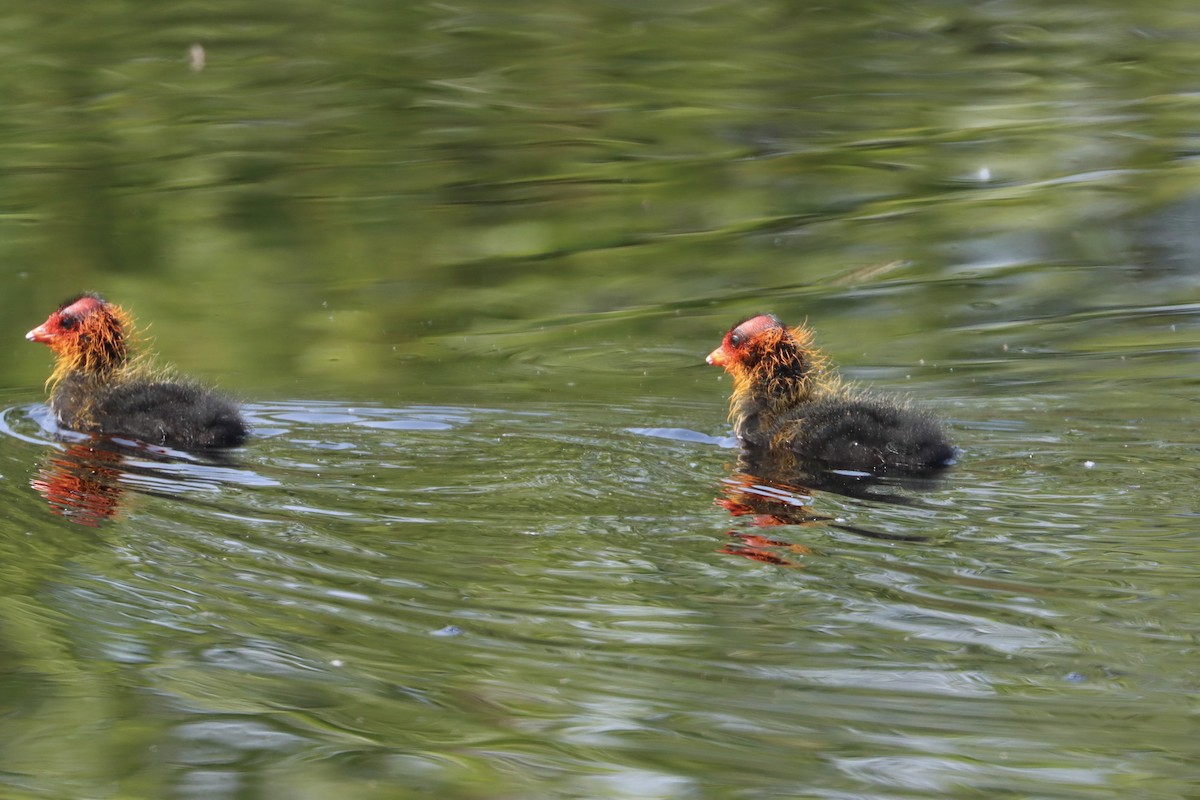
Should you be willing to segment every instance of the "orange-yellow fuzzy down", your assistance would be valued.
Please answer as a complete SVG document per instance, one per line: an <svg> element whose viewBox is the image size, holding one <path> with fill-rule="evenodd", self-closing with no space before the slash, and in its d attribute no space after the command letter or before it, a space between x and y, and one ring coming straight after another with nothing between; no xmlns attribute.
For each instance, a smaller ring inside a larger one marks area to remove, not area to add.
<svg viewBox="0 0 1200 800"><path fill-rule="evenodd" d="M734 379L730 402L730 418L737 418L748 404L764 404L772 410L780 410L802 404L820 395L837 392L842 386L836 374L830 371L825 355L813 346L811 330L802 325L789 329L774 315L762 314L743 321L729 330L719 347L706 357L709 364L723 367Z"/></svg>
<svg viewBox="0 0 1200 800"><path fill-rule="evenodd" d="M68 375L74 373L98 377L111 375L129 364L129 340L133 327L133 320L130 314L118 306L106 302L96 295L86 294L67 301L51 314L44 323L25 335L28 340L47 344L56 355L55 365L46 385L52 388Z"/></svg>

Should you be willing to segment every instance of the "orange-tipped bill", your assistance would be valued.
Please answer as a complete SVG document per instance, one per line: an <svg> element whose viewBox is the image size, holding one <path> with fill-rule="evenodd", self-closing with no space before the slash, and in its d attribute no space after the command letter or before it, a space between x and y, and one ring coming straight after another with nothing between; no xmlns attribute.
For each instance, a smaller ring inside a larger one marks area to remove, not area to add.
<svg viewBox="0 0 1200 800"><path fill-rule="evenodd" d="M55 338L55 334L48 330L45 322L26 334L25 338L31 342L49 343Z"/></svg>
<svg viewBox="0 0 1200 800"><path fill-rule="evenodd" d="M707 356L706 360L708 364L716 366L725 367L729 362L729 357L725 350L724 344L713 351Z"/></svg>

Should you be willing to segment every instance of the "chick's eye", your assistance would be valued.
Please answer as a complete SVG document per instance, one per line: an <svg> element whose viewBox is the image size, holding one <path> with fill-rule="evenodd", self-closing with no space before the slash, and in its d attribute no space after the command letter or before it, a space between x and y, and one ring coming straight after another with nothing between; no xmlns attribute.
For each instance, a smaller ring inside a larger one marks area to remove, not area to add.
<svg viewBox="0 0 1200 800"><path fill-rule="evenodd" d="M730 335L730 345L735 348L741 346L745 338L740 334L734 333Z"/></svg>
<svg viewBox="0 0 1200 800"><path fill-rule="evenodd" d="M63 315L65 316L60 317L59 323L59 327L64 330L72 330L78 325L78 319L73 316Z"/></svg>

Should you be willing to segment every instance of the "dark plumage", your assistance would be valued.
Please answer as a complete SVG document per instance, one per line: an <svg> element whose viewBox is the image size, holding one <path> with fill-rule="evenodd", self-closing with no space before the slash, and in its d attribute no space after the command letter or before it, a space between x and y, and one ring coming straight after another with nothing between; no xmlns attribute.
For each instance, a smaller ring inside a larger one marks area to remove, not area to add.
<svg viewBox="0 0 1200 800"><path fill-rule="evenodd" d="M793 454L797 459L829 468L875 473L928 474L951 464L956 454L938 421L931 415L892 398L847 388L828 366L823 355L812 345L811 331L801 326L790 330L773 315L757 315L732 327L719 347L708 356L708 363L724 367L735 379L730 410L736 436L747 451L758 454Z"/></svg>
<svg viewBox="0 0 1200 800"><path fill-rule="evenodd" d="M48 344L58 357L49 383L53 386L49 405L61 426L77 431L127 437L150 443L189 449L201 449L238 446L248 437L248 427L233 401L194 382L156 375L143 363L128 356L133 321L127 312L94 294L84 294L64 302L42 325L27 333L27 339Z"/></svg>

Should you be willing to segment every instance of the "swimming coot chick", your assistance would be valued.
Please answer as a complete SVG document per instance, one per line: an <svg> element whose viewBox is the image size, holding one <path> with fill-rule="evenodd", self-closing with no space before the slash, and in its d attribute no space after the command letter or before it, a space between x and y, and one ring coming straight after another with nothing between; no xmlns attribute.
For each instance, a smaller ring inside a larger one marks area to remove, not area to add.
<svg viewBox="0 0 1200 800"><path fill-rule="evenodd" d="M70 298L25 336L28 340L47 344L57 356L54 370L47 383L51 387L50 406L60 426L76 431L126 437L154 444L187 449L230 447L242 444L248 436L248 427L233 401L191 381L157 373L141 358L131 358L129 350L134 329L132 317L123 309L104 300L101 296L90 293Z"/></svg>
<svg viewBox="0 0 1200 800"><path fill-rule="evenodd" d="M844 385L813 344L811 331L803 326L788 329L775 315L761 314L736 324L725 336L721 345L707 357L707 363L722 367L734 377L729 413L739 442L747 452L794 454L798 460L829 468L881 474L922 474L937 471L952 462L956 453L937 419L896 399L857 390Z"/></svg>

